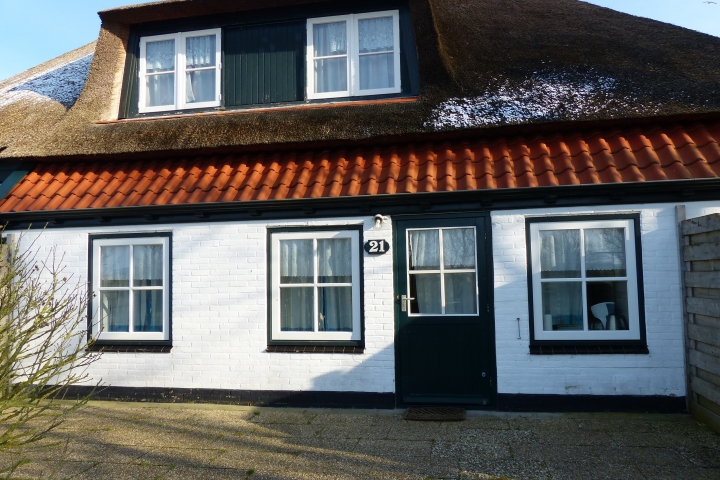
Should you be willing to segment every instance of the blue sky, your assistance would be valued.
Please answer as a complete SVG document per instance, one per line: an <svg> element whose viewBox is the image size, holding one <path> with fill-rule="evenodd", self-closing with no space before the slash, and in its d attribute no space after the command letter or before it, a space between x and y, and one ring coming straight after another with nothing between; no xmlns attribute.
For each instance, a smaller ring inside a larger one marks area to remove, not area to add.
<svg viewBox="0 0 720 480"><path fill-rule="evenodd" d="M99 30L100 22L96 12L113 7L138 3L143 0L0 0L0 79L4 79L95 40ZM628 13L679 25L720 37L720 0L588 0L592 3Z"/></svg>

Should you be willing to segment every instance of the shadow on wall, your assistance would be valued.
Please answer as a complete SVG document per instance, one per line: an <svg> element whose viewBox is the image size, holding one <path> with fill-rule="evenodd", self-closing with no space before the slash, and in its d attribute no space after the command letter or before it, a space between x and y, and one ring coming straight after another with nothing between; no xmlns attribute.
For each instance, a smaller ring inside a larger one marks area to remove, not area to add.
<svg viewBox="0 0 720 480"><path fill-rule="evenodd" d="M60 103L67 109L71 108L77 100L86 82L93 57L93 55L89 55L81 59L63 66L34 79L17 86L9 91L30 91L49 98Z"/></svg>
<svg viewBox="0 0 720 480"><path fill-rule="evenodd" d="M371 356L356 355L358 365L346 370L333 371L320 375L314 379L309 389L297 391L188 388L122 387L109 386L97 388L90 386L71 386L63 393L70 398L92 394L92 399L98 401L177 403L206 403L271 407L390 409L395 408L395 391L384 392L358 391L361 386L371 387L378 383L375 377L390 378L389 383L394 385L394 353L392 345ZM314 355L319 358L348 354L262 353L269 355Z"/></svg>

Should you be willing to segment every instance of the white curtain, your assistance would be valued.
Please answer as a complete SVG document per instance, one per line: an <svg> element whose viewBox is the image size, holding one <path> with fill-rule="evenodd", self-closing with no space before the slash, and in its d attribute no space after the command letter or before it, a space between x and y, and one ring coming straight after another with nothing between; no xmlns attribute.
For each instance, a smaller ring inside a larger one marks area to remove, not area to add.
<svg viewBox="0 0 720 480"><path fill-rule="evenodd" d="M164 72L175 72L175 40L164 40L166 41L150 42L146 43L146 106L153 107L151 106L174 105L174 95L175 73L162 73Z"/></svg>
<svg viewBox="0 0 720 480"><path fill-rule="evenodd" d="M101 266L101 272L100 287L129 287L129 281L130 251L130 246L104 246L100 248Z"/></svg>
<svg viewBox="0 0 720 480"><path fill-rule="evenodd" d="M210 36L192 37L186 38L186 68L198 68L215 66L216 50L216 35L208 35Z"/></svg>
<svg viewBox="0 0 720 480"><path fill-rule="evenodd" d="M582 282L554 282L542 284L542 305L543 315L548 316L548 322L544 324L556 330L583 330Z"/></svg>
<svg viewBox="0 0 720 480"><path fill-rule="evenodd" d="M581 276L580 271L581 266L580 253L580 230L545 230L540 233L541 278L577 278Z"/></svg>
<svg viewBox="0 0 720 480"><path fill-rule="evenodd" d="M213 68L208 70L190 71L186 72L186 103L215 101L216 70ZM195 37L190 37L186 39L186 69L206 68L215 66L216 50L216 38L214 34L209 36Z"/></svg>
<svg viewBox="0 0 720 480"><path fill-rule="evenodd" d="M359 56L360 89L365 90L387 88L391 88L395 85L394 72L394 42L392 17L385 17L381 18L358 20L359 49L360 57Z"/></svg>
<svg viewBox="0 0 720 480"><path fill-rule="evenodd" d="M442 314L441 293L441 283L440 274L410 274L410 297L416 299L411 302L410 312L414 313L427 314Z"/></svg>
<svg viewBox="0 0 720 480"><path fill-rule="evenodd" d="M445 300L446 304L445 309L445 314L473 314L477 313L477 294L475 273L457 273L453 274L445 274Z"/></svg>
<svg viewBox="0 0 720 480"><path fill-rule="evenodd" d="M348 332L352 331L352 287L324 287L318 289L318 327L319 331L343 331Z"/></svg>
<svg viewBox="0 0 720 480"><path fill-rule="evenodd" d="M133 286L163 286L163 245L137 245L133 247Z"/></svg>
<svg viewBox="0 0 720 480"><path fill-rule="evenodd" d="M440 266L439 230L435 229L433 230L414 230L409 232L410 265L409 270L438 270Z"/></svg>
<svg viewBox="0 0 720 480"><path fill-rule="evenodd" d="M129 291L124 290L122 291L100 291L100 319L103 331L110 332L129 332Z"/></svg>
<svg viewBox="0 0 720 480"><path fill-rule="evenodd" d="M313 251L313 240L280 240L280 275L282 284L297 283L314 283Z"/></svg>
<svg viewBox="0 0 720 480"><path fill-rule="evenodd" d="M280 289L281 303L280 307L281 311L281 331L314 331L314 325L313 303L314 297L314 287L286 287Z"/></svg>
<svg viewBox="0 0 720 480"><path fill-rule="evenodd" d="M359 53L389 52L393 51L394 45L393 26L392 17L384 17L380 18L364 19L358 21L359 47Z"/></svg>
<svg viewBox="0 0 720 480"><path fill-rule="evenodd" d="M313 240L280 240L280 284L314 283ZM314 331L314 316L313 312L314 298L314 287L280 288L281 300L281 331Z"/></svg>
<svg viewBox="0 0 720 480"><path fill-rule="evenodd" d="M318 239L317 243L318 255L318 283L347 283L352 284L352 245L350 239ZM352 331L352 286L345 287L334 287L318 288L318 331Z"/></svg>
<svg viewBox="0 0 720 480"><path fill-rule="evenodd" d="M347 238L344 239L320 239L317 241L318 255L318 281L321 283L352 283L352 261L351 240Z"/></svg>
<svg viewBox="0 0 720 480"><path fill-rule="evenodd" d="M133 327L135 331L150 332L161 332L163 327L163 290L145 290L137 291L133 291L134 297L134 323Z"/></svg>
<svg viewBox="0 0 720 480"><path fill-rule="evenodd" d="M346 21L313 25L313 35L314 57L337 56L342 55L346 57L314 60L315 73L315 91L319 93L341 91L348 90L347 67L347 32Z"/></svg>
<svg viewBox="0 0 720 480"><path fill-rule="evenodd" d="M175 41L171 39L162 41L150 42L146 43L146 67L147 73L153 73L175 71Z"/></svg>

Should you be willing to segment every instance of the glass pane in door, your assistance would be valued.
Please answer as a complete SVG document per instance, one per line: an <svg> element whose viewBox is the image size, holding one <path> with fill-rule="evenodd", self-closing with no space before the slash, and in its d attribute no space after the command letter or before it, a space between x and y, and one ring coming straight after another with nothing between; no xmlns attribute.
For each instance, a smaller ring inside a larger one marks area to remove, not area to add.
<svg viewBox="0 0 720 480"><path fill-rule="evenodd" d="M447 269L475 269L475 250L476 252L474 229L470 228L459 228L457 229L449 229L443 230L443 247L444 267Z"/></svg>
<svg viewBox="0 0 720 480"><path fill-rule="evenodd" d="M411 274L409 287L411 300L410 303L410 313L423 314L442 314L441 291L441 274Z"/></svg>
<svg viewBox="0 0 720 480"><path fill-rule="evenodd" d="M439 230L435 229L433 230L415 230L409 232L409 270L440 270L440 264Z"/></svg>

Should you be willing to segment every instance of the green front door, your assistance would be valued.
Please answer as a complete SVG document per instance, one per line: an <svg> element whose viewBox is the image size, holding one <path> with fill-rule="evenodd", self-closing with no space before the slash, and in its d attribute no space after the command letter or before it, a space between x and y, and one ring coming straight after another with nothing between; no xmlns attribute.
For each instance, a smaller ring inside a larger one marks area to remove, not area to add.
<svg viewBox="0 0 720 480"><path fill-rule="evenodd" d="M399 405L435 405L488 406L493 404L496 390L495 347L491 297L492 280L490 268L491 249L487 235L489 228L489 217L485 215L472 216L445 216L441 218L398 218L395 223L396 307L396 378Z"/></svg>

